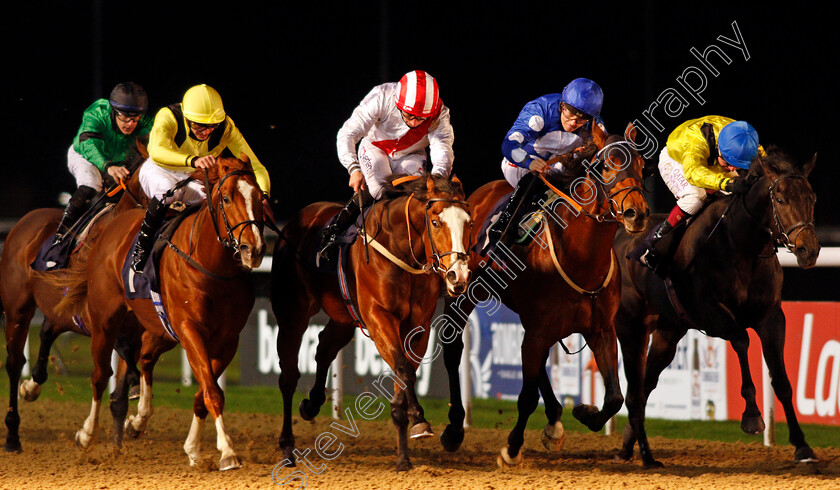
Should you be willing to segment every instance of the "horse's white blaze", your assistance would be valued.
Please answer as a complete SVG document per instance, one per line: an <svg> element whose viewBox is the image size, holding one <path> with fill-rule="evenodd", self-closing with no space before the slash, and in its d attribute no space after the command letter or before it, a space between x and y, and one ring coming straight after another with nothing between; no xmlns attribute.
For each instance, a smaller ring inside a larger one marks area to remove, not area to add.
<svg viewBox="0 0 840 490"><path fill-rule="evenodd" d="M152 389L147 383L145 377L141 377L140 384L140 398L138 404L138 412L136 416L129 416L127 423L130 423L135 430L139 432L144 432L148 424L149 419L153 413L152 398Z"/></svg>
<svg viewBox="0 0 840 490"><path fill-rule="evenodd" d="M232 447L232 439L226 434L225 427L223 420L223 415L219 414L215 419L215 423L217 434L217 448L221 453L221 460L229 456L235 456L235 453Z"/></svg>
<svg viewBox="0 0 840 490"><path fill-rule="evenodd" d="M452 244L452 252L467 254L463 244L464 233L471 218L469 214L463 209L456 206L449 206L442 211L440 215L441 220L446 224L449 230ZM453 271L457 274L456 283L463 283L467 281L469 274L468 262L465 260L453 260L448 271Z"/></svg>
<svg viewBox="0 0 840 490"><path fill-rule="evenodd" d="M238 190L242 194L245 201L249 220L254 221L255 217L253 211L254 205L261 205L261 203L254 203L252 199L253 198L255 187L248 182L241 179L237 181ZM257 242L254 244L255 248L262 248L263 244L262 242L263 238L256 224L252 223L251 225L253 234L256 238ZM257 194L261 194L258 191Z"/></svg>
<svg viewBox="0 0 840 490"><path fill-rule="evenodd" d="M201 435L203 428L204 420L194 415L188 436L184 444L184 449L189 458L191 467L199 462L200 457Z"/></svg>

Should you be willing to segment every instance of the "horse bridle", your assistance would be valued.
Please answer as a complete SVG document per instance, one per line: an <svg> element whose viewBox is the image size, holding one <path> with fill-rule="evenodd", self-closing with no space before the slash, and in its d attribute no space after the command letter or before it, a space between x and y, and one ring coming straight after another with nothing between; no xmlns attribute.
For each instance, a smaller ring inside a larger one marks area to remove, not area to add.
<svg viewBox="0 0 840 490"><path fill-rule="evenodd" d="M469 203L464 200L448 198L432 198L427 200L424 207L424 216L426 228L426 234L427 262L423 263L418 260L411 245L411 224L409 218L408 207L414 194L411 194L406 204L406 214L407 226L409 237L409 247L412 257L416 264L420 265L422 269L428 273L436 273L444 277L448 270L442 267L442 259L449 255L455 255L456 260L468 261L468 254L461 252L456 252L452 250L442 253L438 252L431 234L431 220L429 215L429 211L432 205L437 202L446 202L458 204L462 204L469 207ZM431 262L427 261L431 258Z"/></svg>
<svg viewBox="0 0 840 490"><path fill-rule="evenodd" d="M639 185L628 186L613 192L613 188L620 182L632 178L640 182L643 181L641 174L632 168L632 154L631 156L630 165L622 168L613 176L612 180L608 183L603 181L603 176L593 178L598 183L596 188L606 193L610 205L609 210L602 213L596 214L589 213L584 211L582 214L589 218L594 219L599 222L623 222L623 210L625 201L632 193L637 192L644 198L643 188ZM597 161L602 161L605 166L607 160L602 160L599 156L605 149L617 144L628 144L624 142L613 143L599 151L596 155ZM616 198L622 194L624 194L619 203ZM591 170L591 165L587 170Z"/></svg>
<svg viewBox="0 0 840 490"><path fill-rule="evenodd" d="M776 228L775 240L786 247L790 252L794 253L795 243L795 237L790 237L795 231L797 236L805 229L810 229L815 232L815 225L813 219L805 221L801 220L796 222L786 229L784 229L780 219L776 204L775 188L779 182L785 179L793 179L802 180L807 182L807 178L804 175L796 173L786 173L777 177L770 186L769 191L771 206L773 213L773 222ZM771 229L771 236L773 234Z"/></svg>
<svg viewBox="0 0 840 490"><path fill-rule="evenodd" d="M221 194L221 188L224 181L233 176L250 175L256 177L253 171L245 170L234 170L223 176L216 185L216 190L220 197L218 206L227 235L227 237L223 238L220 231L215 211L212 204L212 194L210 198L206 199L208 211L210 215L218 241L225 247L230 248L238 252L241 236L248 225L255 224L261 232L263 228L263 223L256 220L244 220L231 227L224 209L224 200ZM206 189L211 189L207 174L205 171L204 180ZM234 232L238 227L242 227L237 237L234 237Z"/></svg>

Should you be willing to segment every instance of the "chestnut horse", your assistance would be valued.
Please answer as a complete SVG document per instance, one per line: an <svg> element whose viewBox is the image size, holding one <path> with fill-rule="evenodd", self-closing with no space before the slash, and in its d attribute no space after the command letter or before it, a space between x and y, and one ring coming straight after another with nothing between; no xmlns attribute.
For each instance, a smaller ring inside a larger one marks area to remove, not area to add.
<svg viewBox="0 0 840 490"><path fill-rule="evenodd" d="M427 348L429 327L443 284L449 296L465 292L469 274L466 255L471 219L462 186L456 177L450 182L439 177L420 177L400 187L400 196L375 204L363 223L368 239L357 239L346 253L347 289L382 358L391 368L395 390L391 405L391 415L398 434L397 471L411 468L407 445L409 421L411 438L430 437L433 433L415 394L415 372ZM284 240L277 242L272 267L272 306L279 325L277 345L281 369L279 383L283 398L284 420L279 443L289 466L295 466L295 440L292 428L292 398L299 378L298 359L302 336L311 317L322 308L331 319L320 334L316 355L317 375L309 398L300 404L300 415L307 420L314 418L325 401L325 385L329 366L339 350L351 340L356 324L343 299L335 272L316 270L312 263L320 238L319 230L341 209L337 203L318 202L308 206L289 221L283 231Z"/></svg>
<svg viewBox="0 0 840 490"><path fill-rule="evenodd" d="M217 382L236 352L239 335L246 322L255 299L252 281L247 271L260 265L265 249L262 232L263 220L260 191L250 164L243 156L244 161L233 158L219 157L216 165L207 171L197 170L192 177L205 179L208 198L207 205L181 222L161 256L159 265L160 295L171 325L171 333L163 326L151 299L127 299L121 270L144 215L139 211L130 211L104 228L85 263L77 264L68 271L68 293L58 307L81 315L89 325L94 366L91 380L94 392L90 415L76 435L77 444L86 449L95 443L98 432L99 405L110 374L110 352L126 318L132 312L144 329L141 356L141 393L137 416L124 421L125 413L114 414L114 430L121 433L124 423L129 432L142 432L152 412L152 369L160 354L176 345L176 340L180 340L199 385L194 401L194 417L184 448L192 466L199 461L201 429L208 412L214 416L217 435L217 447L221 452L219 470L241 467L223 420L224 395Z"/></svg>
<svg viewBox="0 0 840 490"><path fill-rule="evenodd" d="M48 375L47 367L51 348L55 340L60 334L70 331L84 335L90 335L87 331L76 324L71 317L57 315L54 308L62 296L62 291L48 284L32 271L31 266L44 242L55 233L63 212L56 208L42 208L29 212L15 224L6 239L0 263L0 297L6 313L6 326L5 330L7 349L6 370L10 380L9 408L5 420L8 430L7 440L4 447L6 451L20 452L22 448L19 438L18 394L27 401L36 401ZM124 186L117 185L112 191L126 189L118 203L95 217L85 236L80 236L70 259L69 267L90 251L89 243L95 239L105 223L125 211L145 204L136 171ZM44 315L44 321L41 327L39 354L32 370L32 378L19 384L21 370L25 362L24 347L36 306ZM129 350L133 342L120 342L116 345L119 353L129 359L128 382L135 383L139 375ZM78 230L74 228L71 232L74 238Z"/></svg>
<svg viewBox="0 0 840 490"><path fill-rule="evenodd" d="M447 299L445 312L455 332L454 340L444 344L444 359L450 382L450 422L441 436L443 447L451 452L457 450L464 438L463 422L465 415L460 393L459 365L463 349L461 334L470 312L480 303L500 301L519 314L525 332L521 348L523 384L518 400L518 420L497 460L500 466L520 464L526 422L537 406L541 390L549 423L543 433L543 443L550 450L560 450L565 437L561 421L562 405L555 399L545 367L550 347L573 333L581 333L592 351L605 383L604 409L586 405L576 406L572 414L594 432L620 409L623 399L619 384L616 336L613 323L619 305L620 277L612 247L613 237L620 221L630 233L642 231L650 213L641 188L644 162L631 143L620 136L606 136L596 125L593 136L604 164L600 170L586 164L587 172L572 183L571 188L580 209L565 201L551 209L544 208L544 218L531 240L522 244L500 245L489 258L472 251L471 264L477 274L472 286L483 285L483 291L463 295L456 300ZM477 223L489 219L497 202L512 190L506 181L494 181L478 189L468 199ZM629 125L626 132L633 138L636 131Z"/></svg>
<svg viewBox="0 0 840 490"><path fill-rule="evenodd" d="M750 177L759 179L744 196L731 196L711 202L688 226L668 270L676 300L669 299L665 282L636 261L623 258L640 240L620 232L615 239L616 254L621 257L622 297L616 328L621 344L628 385L627 402L629 417L619 458L630 460L637 439L644 468L663 466L652 456L644 427L645 407L662 371L672 362L679 341L689 328L700 329L707 335L727 339L738 355L742 376L742 395L746 402L741 425L746 433L760 433L764 429L747 360L749 341L746 329L753 328L760 339L776 396L783 406L796 461L813 461L817 458L806 442L792 403L792 389L784 366L785 317L781 307L782 269L776 255L775 241L779 240L796 256L800 268L815 266L820 248L814 228L813 213L816 197L806 178L815 165L815 158L800 168L795 167L788 155L776 148L768 147L766 156L754 160L749 171Z"/></svg>

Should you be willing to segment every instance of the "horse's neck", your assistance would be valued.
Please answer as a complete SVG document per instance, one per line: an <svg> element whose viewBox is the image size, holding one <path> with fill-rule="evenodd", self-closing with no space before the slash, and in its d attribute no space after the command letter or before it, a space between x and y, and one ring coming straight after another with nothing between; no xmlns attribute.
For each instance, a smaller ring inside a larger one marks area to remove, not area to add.
<svg viewBox="0 0 840 490"><path fill-rule="evenodd" d="M575 215L570 210L556 217L562 218L559 223L552 217L547 217L547 226L551 226L551 233L555 248L565 261L572 263L583 262L596 266L599 259L609 258L613 240L617 227L617 221L599 221L594 216L602 212L601 205L596 201L595 205L585 206L581 214Z"/></svg>
<svg viewBox="0 0 840 490"><path fill-rule="evenodd" d="M213 222L213 217L210 213L205 202L199 210L180 223L172 239L174 244L183 250L205 268L215 273L220 273L237 268L232 251L227 249L219 240ZM219 224L219 233L225 233L224 226Z"/></svg>
<svg viewBox="0 0 840 490"><path fill-rule="evenodd" d="M727 224L730 238L738 250L750 255L756 255L766 248L768 243L772 241L769 232L771 225L772 214L770 206L769 190L766 176L754 184L751 189L742 199L740 203L735 202L731 212L732 218Z"/></svg>
<svg viewBox="0 0 840 490"><path fill-rule="evenodd" d="M375 216L371 212L366 221L366 228L372 230L380 230L375 235L375 239L396 256L410 265L415 266L414 257L422 264L426 262L426 246L425 242L427 238L425 217L422 211L424 203L413 197L410 204L407 198L397 198L382 205L388 207ZM406 204L409 204L409 215L410 223L406 221ZM406 243L409 238L411 243Z"/></svg>

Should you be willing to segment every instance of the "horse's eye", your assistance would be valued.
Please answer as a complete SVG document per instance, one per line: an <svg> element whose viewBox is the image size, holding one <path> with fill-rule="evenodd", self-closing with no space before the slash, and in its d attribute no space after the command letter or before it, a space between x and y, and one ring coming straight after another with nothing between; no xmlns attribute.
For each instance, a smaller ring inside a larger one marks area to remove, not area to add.
<svg viewBox="0 0 840 490"><path fill-rule="evenodd" d="M226 204L230 204L231 201L229 197L227 196L223 196L222 199L223 203Z"/></svg>
<svg viewBox="0 0 840 490"><path fill-rule="evenodd" d="M471 229L474 225L476 223L472 220L470 220L468 224L468 225Z"/></svg>
<svg viewBox="0 0 840 490"><path fill-rule="evenodd" d="M776 198L777 203L782 204L783 202L781 198L779 197Z"/></svg>
<svg viewBox="0 0 840 490"><path fill-rule="evenodd" d="M438 228L440 227L440 223L436 220L432 220L432 223L433 227Z"/></svg>

